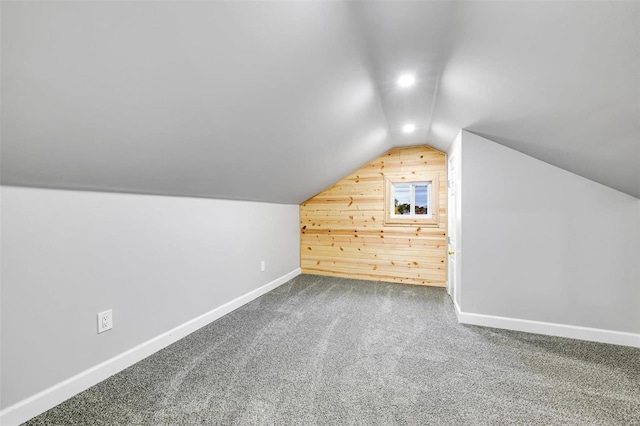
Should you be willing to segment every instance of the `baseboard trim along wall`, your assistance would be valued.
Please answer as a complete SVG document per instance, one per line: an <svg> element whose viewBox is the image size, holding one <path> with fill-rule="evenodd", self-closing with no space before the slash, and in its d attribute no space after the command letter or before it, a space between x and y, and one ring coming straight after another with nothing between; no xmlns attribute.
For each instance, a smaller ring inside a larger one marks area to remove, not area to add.
<svg viewBox="0 0 640 426"><path fill-rule="evenodd" d="M168 331L110 359L63 381L30 397L4 409L0 413L0 424L4 426L18 425L52 408L79 393L136 363L214 321L285 283L300 274L302 270L298 268L264 285Z"/></svg>
<svg viewBox="0 0 640 426"><path fill-rule="evenodd" d="M458 323L474 325L518 331L576 339L581 340L640 348L640 334L577 326L520 319L481 314L462 312L458 304L454 301Z"/></svg>

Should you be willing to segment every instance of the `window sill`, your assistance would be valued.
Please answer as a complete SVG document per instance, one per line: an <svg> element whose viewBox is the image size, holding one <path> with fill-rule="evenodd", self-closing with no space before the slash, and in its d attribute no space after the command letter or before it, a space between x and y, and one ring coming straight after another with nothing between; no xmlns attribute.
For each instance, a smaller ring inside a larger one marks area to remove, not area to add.
<svg viewBox="0 0 640 426"><path fill-rule="evenodd" d="M384 225L387 226L416 226L435 227L439 227L439 223L432 217L422 218L418 218L414 216L412 217L393 217L385 218Z"/></svg>

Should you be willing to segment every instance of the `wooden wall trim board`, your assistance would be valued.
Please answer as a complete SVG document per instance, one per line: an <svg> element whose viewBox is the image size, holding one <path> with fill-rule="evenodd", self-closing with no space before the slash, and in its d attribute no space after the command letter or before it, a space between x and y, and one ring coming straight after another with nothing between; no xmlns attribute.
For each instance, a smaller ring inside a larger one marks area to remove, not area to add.
<svg viewBox="0 0 640 426"><path fill-rule="evenodd" d="M415 146L392 149L300 205L301 267L303 273L421 285L445 287L447 274L447 215L447 166L445 154L428 146ZM437 223L426 226L418 224L385 225L385 176L405 176L409 179L416 176L437 176Z"/></svg>

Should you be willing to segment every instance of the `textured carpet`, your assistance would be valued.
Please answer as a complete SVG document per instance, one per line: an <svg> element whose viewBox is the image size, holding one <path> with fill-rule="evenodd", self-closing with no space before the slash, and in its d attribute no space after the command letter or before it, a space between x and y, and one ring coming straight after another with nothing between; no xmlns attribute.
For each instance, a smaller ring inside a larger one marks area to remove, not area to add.
<svg viewBox="0 0 640 426"><path fill-rule="evenodd" d="M640 349L623 347L457 324L451 301L443 289L302 275L157 353L28 422L29 425L93 425L290 424L303 425L322 424L495 425L499 424L640 425Z"/></svg>

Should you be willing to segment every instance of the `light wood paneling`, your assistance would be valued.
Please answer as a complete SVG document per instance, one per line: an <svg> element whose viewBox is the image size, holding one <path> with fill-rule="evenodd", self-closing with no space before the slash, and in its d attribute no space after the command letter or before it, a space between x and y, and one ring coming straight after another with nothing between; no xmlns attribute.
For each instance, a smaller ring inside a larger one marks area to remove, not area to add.
<svg viewBox="0 0 640 426"><path fill-rule="evenodd" d="M300 206L301 234L301 268L304 273L422 285L445 286L447 261L446 227L447 185L445 154L427 146L417 146L392 149L307 201ZM413 175L422 173L436 173L438 177L438 226L384 226L384 175Z"/></svg>

